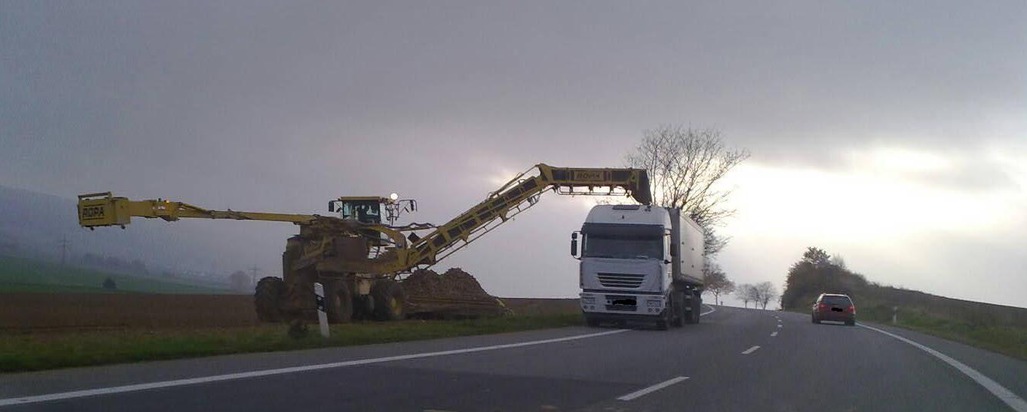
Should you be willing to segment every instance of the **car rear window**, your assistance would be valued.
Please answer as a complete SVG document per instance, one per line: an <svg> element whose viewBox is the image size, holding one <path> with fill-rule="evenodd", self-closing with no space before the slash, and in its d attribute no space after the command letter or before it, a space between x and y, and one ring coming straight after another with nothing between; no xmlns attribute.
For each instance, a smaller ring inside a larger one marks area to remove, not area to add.
<svg viewBox="0 0 1027 412"><path fill-rule="evenodd" d="M821 302L828 305L843 306L848 306L852 304L849 298L844 296L824 296Z"/></svg>

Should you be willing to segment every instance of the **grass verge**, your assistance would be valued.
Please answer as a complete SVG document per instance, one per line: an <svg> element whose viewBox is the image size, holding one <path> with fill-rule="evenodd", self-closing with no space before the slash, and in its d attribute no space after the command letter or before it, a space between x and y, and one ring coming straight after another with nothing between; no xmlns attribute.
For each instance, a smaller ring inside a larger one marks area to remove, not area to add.
<svg viewBox="0 0 1027 412"><path fill-rule="evenodd" d="M900 317L897 326L933 335L1006 355L1023 360L1027 360L1027 329L1014 327L976 325L917 314L907 314L903 317Z"/></svg>
<svg viewBox="0 0 1027 412"><path fill-rule="evenodd" d="M287 337L287 325L271 325L241 328L185 330L140 330L136 329L97 331L20 333L0 333L0 372L30 371L60 368L244 353L278 351L358 345L509 332L579 325L583 323L580 313L531 316L514 316L495 318L451 321L410 321L379 323L361 323L333 325L330 339L321 338L314 324L306 338L296 339Z"/></svg>

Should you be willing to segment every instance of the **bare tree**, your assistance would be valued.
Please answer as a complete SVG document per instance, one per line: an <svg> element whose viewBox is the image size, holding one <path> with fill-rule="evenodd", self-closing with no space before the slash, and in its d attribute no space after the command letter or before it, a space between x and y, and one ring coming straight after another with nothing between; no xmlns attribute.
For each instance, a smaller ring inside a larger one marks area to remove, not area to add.
<svg viewBox="0 0 1027 412"><path fill-rule="evenodd" d="M831 256L829 260L829 264L830 264L837 267L841 269L846 269L847 271L847 266L843 257L837 254Z"/></svg>
<svg viewBox="0 0 1027 412"><path fill-rule="evenodd" d="M727 278L726 274L716 262L709 262L704 266L705 278L705 289L714 295L714 303L721 304L719 296L722 294L729 294L733 292L735 288L735 284Z"/></svg>
<svg viewBox="0 0 1027 412"><path fill-rule="evenodd" d="M705 254L712 257L723 248L728 240L717 235L714 229L725 218L733 214L734 210L726 208L724 204L732 190L717 185L730 170L749 157L749 153L744 150L729 149L724 146L720 132L713 129L696 129L673 126L662 126L645 132L642 141L625 159L630 167L644 168L648 171L655 204L663 207L684 209L694 221L703 227L706 235Z"/></svg>
<svg viewBox="0 0 1027 412"><path fill-rule="evenodd" d="M755 308L755 304L758 300L758 293L754 285L748 284L742 284L737 287L734 293L739 299L743 301L744 307L747 308L748 302L753 301Z"/></svg>
<svg viewBox="0 0 1027 412"><path fill-rule="evenodd" d="M777 295L776 287L769 281L765 281L755 285L754 287L756 300L762 307L765 310L770 300L774 299Z"/></svg>

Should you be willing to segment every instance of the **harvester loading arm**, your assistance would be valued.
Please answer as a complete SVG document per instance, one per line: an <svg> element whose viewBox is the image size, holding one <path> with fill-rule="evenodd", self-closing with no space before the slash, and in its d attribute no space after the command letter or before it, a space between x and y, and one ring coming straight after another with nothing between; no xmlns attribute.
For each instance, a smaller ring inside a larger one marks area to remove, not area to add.
<svg viewBox="0 0 1027 412"><path fill-rule="evenodd" d="M540 164L515 177L481 202L422 238L415 238L399 270L406 270L421 265L431 265L451 254L525 210L536 204L542 194L549 190L568 195L628 195L641 204L651 204L652 198L648 176L645 170L624 168L619 169L603 168L561 168Z"/></svg>
<svg viewBox="0 0 1027 412"><path fill-rule="evenodd" d="M246 220L289 222L301 225L309 224L321 217L315 215L244 212L228 210L210 210L184 203L159 199L153 200L134 201L124 197L114 197L111 192L79 195L78 209L80 226L92 228L105 226L124 226L129 224L132 217L160 218L168 222L186 218Z"/></svg>

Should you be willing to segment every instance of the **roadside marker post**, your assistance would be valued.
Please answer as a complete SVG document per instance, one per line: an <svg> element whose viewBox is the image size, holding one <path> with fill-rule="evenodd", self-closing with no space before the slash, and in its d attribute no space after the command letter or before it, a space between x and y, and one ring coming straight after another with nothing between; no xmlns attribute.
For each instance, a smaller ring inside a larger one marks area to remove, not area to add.
<svg viewBox="0 0 1027 412"><path fill-rule="evenodd" d="M314 283L314 287L317 309L321 335L325 338L329 338L330 334L325 306L325 298L323 285L318 282Z"/></svg>

